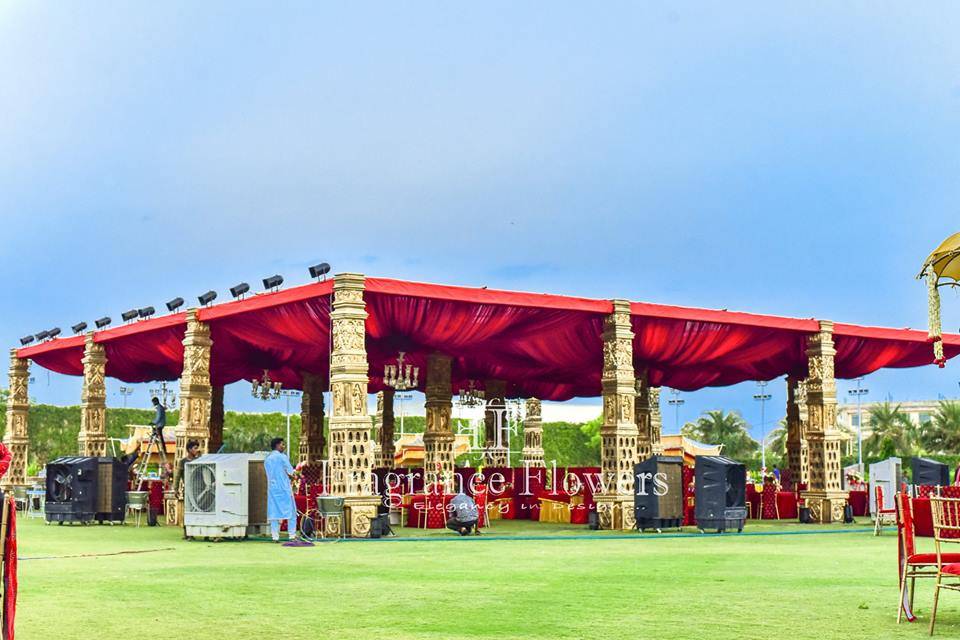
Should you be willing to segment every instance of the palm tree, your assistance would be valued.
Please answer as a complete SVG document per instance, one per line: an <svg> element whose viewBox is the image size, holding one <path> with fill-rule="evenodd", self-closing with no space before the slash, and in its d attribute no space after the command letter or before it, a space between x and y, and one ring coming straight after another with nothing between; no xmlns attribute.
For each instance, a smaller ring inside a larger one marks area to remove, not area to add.
<svg viewBox="0 0 960 640"><path fill-rule="evenodd" d="M923 432L920 437L925 449L932 453L942 454L947 453L954 453L960 449L960 401L941 400L937 410L930 421L920 426Z"/></svg>
<svg viewBox="0 0 960 640"><path fill-rule="evenodd" d="M917 431L907 415L902 411L899 404L893 406L890 402L886 401L872 407L868 415L869 423L872 431L871 435L864 443L864 448L869 455L881 455L893 451L896 455L905 456L911 455L916 451L918 443L918 436Z"/></svg>
<svg viewBox="0 0 960 640"><path fill-rule="evenodd" d="M767 464L781 464L786 454L786 442L787 436L786 419L784 418L779 421L779 426L767 435L767 455L768 461L773 460Z"/></svg>
<svg viewBox="0 0 960 640"><path fill-rule="evenodd" d="M713 410L705 413L693 423L688 423L682 427L680 434L704 443L723 445L722 454L735 459L744 460L751 458L759 450L760 444L749 435L748 426L742 417L736 412L725 412L721 410Z"/></svg>

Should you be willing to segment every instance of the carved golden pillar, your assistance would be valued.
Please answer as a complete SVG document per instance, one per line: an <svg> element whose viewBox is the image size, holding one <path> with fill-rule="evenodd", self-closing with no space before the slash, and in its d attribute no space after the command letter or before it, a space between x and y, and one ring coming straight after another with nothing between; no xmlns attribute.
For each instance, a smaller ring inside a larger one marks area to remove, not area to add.
<svg viewBox="0 0 960 640"><path fill-rule="evenodd" d="M646 369L639 371L636 379L635 422L638 434L636 451L638 461L646 460L653 455L654 430L653 423L653 409L650 386L648 382Z"/></svg>
<svg viewBox="0 0 960 640"><path fill-rule="evenodd" d="M225 416L224 399L224 386L212 386L211 393L210 426L209 428L210 434L208 447L211 454L219 451L223 444L223 433Z"/></svg>
<svg viewBox="0 0 960 640"><path fill-rule="evenodd" d="M525 403L525 415L523 423L524 431L524 446L522 452L523 463L531 468L545 466L544 453L542 442L543 429L542 424L542 410L541 401L535 398L528 398Z"/></svg>
<svg viewBox="0 0 960 640"><path fill-rule="evenodd" d="M365 537L369 531L371 519L376 516L379 499L372 491L373 443L371 436L371 423L367 405L368 365L365 344L365 322L367 314L363 297L364 287L364 276L360 274L337 274L334 279L334 295L331 315L332 329L331 379L332 411L329 423L329 470L331 481L331 493L345 498L345 525L348 536Z"/></svg>
<svg viewBox="0 0 960 640"><path fill-rule="evenodd" d="M660 387L648 387L648 400L651 410L651 445L653 455L662 455L664 450L662 443L662 415L660 403L661 391Z"/></svg>
<svg viewBox="0 0 960 640"><path fill-rule="evenodd" d="M805 410L806 394L804 382L795 377L787 376L787 396L786 419L787 436L786 443L786 465L789 470L793 482L808 484L809 479L807 458L808 454L806 441L804 435L804 425L803 414Z"/></svg>
<svg viewBox="0 0 960 640"><path fill-rule="evenodd" d="M299 462L309 464L321 464L324 459L323 451L324 445L324 404L322 379L314 374L304 373L302 385L301 408L301 430L299 442Z"/></svg>
<svg viewBox="0 0 960 640"><path fill-rule="evenodd" d="M808 337L807 352L809 373L806 384L807 398L807 421L806 432L809 472L809 490L802 494L814 521L825 523L842 520L848 493L842 489L841 447L843 436L837 425L837 405L834 366L835 349L832 336L834 323L820 320L820 332Z"/></svg>
<svg viewBox="0 0 960 640"><path fill-rule="evenodd" d="M439 353L433 353L428 356L425 395L425 409L426 415L424 437L424 472L426 484L441 481L452 491L455 457L454 448L454 437L451 424L452 402L451 371L452 362L450 357Z"/></svg>
<svg viewBox="0 0 960 640"><path fill-rule="evenodd" d="M629 302L625 300L613 300L614 310L605 320L603 336L603 368L602 381L603 403L603 424L600 429L601 441L601 470L605 485L604 492L596 497L597 509L600 527L604 529L632 529L635 524L633 505L634 466L638 460L637 449L638 434L635 411L636 381L634 372L632 342L634 334L631 327Z"/></svg>
<svg viewBox="0 0 960 640"><path fill-rule="evenodd" d="M94 342L93 332L86 334L83 361L83 379L81 395L81 423L78 438L78 451L80 456L105 456L107 448L106 423L106 399L105 376L106 357L104 345Z"/></svg>
<svg viewBox="0 0 960 640"><path fill-rule="evenodd" d="M509 451L504 436L504 432L506 428L506 384L503 380L485 380L485 398L486 402L485 419L484 465L495 467L509 467Z"/></svg>
<svg viewBox="0 0 960 640"><path fill-rule="evenodd" d="M381 468L393 469L395 460L394 429L395 425L394 408L394 401L395 389L388 388L378 394L377 430L379 446L379 454L377 462L377 466Z"/></svg>
<svg viewBox="0 0 960 640"><path fill-rule="evenodd" d="M184 348L184 358L180 384L180 404L179 421L175 430L176 440L175 464L186 455L186 443L190 440L197 440L200 444L201 453L209 452L211 417L212 391L210 380L210 364L212 343L209 326L197 319L197 309L190 309L187 313L187 328L183 342Z"/></svg>
<svg viewBox="0 0 960 640"><path fill-rule="evenodd" d="M29 400L28 392L29 370L29 360L16 357L17 352L14 348L10 353L9 382L9 394L6 407L6 427L3 438L3 443L10 452L12 457L10 467L0 482L0 488L7 492L16 486L25 486L28 455L28 422Z"/></svg>

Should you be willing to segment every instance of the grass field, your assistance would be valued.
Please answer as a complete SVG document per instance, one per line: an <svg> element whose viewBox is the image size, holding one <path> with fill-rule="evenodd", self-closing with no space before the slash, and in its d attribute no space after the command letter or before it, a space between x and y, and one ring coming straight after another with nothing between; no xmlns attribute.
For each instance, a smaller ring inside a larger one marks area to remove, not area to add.
<svg viewBox="0 0 960 640"><path fill-rule="evenodd" d="M417 538L323 543L311 548L287 548L264 541L210 543L181 541L178 528L45 526L39 520L21 519L19 533L21 562L18 637L25 640L184 637L192 639L439 638L812 638L925 638L932 592L929 581L918 586L917 601L922 623L896 625L896 545L893 531L879 537L839 525L822 530L793 524L748 526L744 535L628 536L526 522L496 522L486 536L462 539L446 533L400 531L400 535ZM943 595L937 636L960 637L960 598L948 591ZM815 532L803 535L754 535L748 533Z"/></svg>

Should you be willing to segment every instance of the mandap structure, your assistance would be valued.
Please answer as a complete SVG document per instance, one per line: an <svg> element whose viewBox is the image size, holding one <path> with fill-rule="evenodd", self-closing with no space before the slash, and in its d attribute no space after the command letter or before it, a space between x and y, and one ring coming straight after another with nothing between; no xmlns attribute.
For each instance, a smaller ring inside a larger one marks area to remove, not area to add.
<svg viewBox="0 0 960 640"><path fill-rule="evenodd" d="M543 465L538 401L603 396L601 467L606 490L595 498L602 528L633 528L633 465L659 450L659 387L689 390L788 376L788 460L794 478L809 487L803 495L814 519L824 523L840 519L846 499L841 482L841 435L836 424L836 378L855 378L885 367L913 367L934 363L926 332L616 300L602 300L410 282L346 273L322 281L71 337L57 338L11 351L9 400L4 441L15 457L4 482L7 487L24 483L28 436L28 368L30 361L55 372L83 377L79 452L84 455L105 455L105 377L133 383L180 380L181 412L176 432L178 458L187 439L198 439L205 450L217 450L223 435L223 385L260 377L264 371L286 388L303 389L300 462L327 462L331 493L345 497L349 533L364 536L379 503L371 485L374 467L391 465L393 389L384 385L382 371L403 351L406 362L424 371L416 387L426 394L425 471L429 478L448 477L455 468L451 411L453 389L484 388L488 409L495 409L511 397L528 399L524 459ZM382 392L382 454L376 461L368 394ZM487 420L486 464L504 465L508 453L495 438L495 423ZM960 335L943 335L945 359L960 354ZM324 442L323 392L330 390L329 442Z"/></svg>

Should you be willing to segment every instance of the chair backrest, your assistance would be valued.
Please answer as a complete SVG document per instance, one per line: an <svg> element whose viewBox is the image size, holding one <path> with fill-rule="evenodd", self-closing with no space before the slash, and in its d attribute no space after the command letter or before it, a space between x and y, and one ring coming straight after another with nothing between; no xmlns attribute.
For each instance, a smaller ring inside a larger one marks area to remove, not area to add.
<svg viewBox="0 0 960 640"><path fill-rule="evenodd" d="M930 498L931 504L933 530L938 559L940 564L941 543L960 543L960 499L935 496Z"/></svg>
<svg viewBox="0 0 960 640"><path fill-rule="evenodd" d="M338 515L343 513L344 503L344 498L332 496L317 496L317 510L320 515Z"/></svg>
<svg viewBox="0 0 960 640"><path fill-rule="evenodd" d="M903 550L908 557L915 554L915 536L912 509L912 502L910 496L904 493L897 493L895 496L895 502L897 514L896 518L898 530Z"/></svg>

